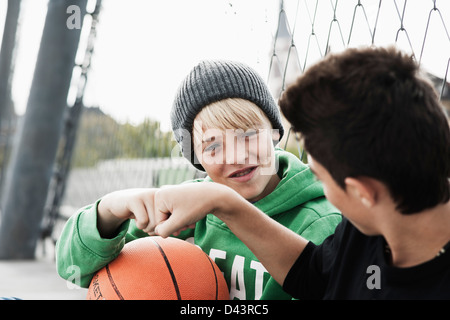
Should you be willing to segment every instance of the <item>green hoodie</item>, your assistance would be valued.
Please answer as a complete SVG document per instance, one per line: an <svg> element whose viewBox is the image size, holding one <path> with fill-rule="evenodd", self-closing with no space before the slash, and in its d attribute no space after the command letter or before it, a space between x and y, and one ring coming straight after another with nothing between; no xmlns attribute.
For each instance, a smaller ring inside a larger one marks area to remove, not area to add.
<svg viewBox="0 0 450 320"><path fill-rule="evenodd" d="M315 179L308 166L304 164L293 155L280 149L276 149L279 166L278 172L281 181L273 192L255 203L254 205L280 223L318 245L329 235L333 233L341 218L340 212L325 199L321 183ZM196 244L211 257L222 271L229 287L231 299L245 299L249 300L268 299L292 299L271 276L249 249L236 237L222 221L210 214L196 224L195 229L183 232L179 237ZM125 222L121 227L117 236L111 240L101 238L96 227L97 205L100 200L95 203L83 208L68 221L57 244L57 267L59 275L66 279L73 279L73 266L77 266L81 277L80 285L87 288L95 272L117 257L125 243L148 235L135 227L134 220ZM212 181L208 176L204 179L196 180L190 182Z"/></svg>

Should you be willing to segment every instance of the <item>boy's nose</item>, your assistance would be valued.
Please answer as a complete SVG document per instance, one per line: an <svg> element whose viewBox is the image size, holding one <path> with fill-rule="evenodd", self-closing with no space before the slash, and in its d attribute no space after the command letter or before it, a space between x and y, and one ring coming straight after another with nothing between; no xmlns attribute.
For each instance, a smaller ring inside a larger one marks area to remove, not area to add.
<svg viewBox="0 0 450 320"><path fill-rule="evenodd" d="M227 142L226 163L229 164L246 164L248 160L249 156L249 148L248 143L246 143L245 139L233 139L233 143L230 146Z"/></svg>
<svg viewBox="0 0 450 320"><path fill-rule="evenodd" d="M249 149L247 145L246 145L245 142L238 144L236 152L236 164L244 164L246 163L248 158L249 158Z"/></svg>

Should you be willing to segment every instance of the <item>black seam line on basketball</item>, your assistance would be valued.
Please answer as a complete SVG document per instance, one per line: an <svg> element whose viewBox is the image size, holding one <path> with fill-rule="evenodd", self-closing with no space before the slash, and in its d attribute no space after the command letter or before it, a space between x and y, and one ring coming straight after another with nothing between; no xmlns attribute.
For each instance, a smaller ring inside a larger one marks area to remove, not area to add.
<svg viewBox="0 0 450 320"><path fill-rule="evenodd" d="M124 300L124 299L116 285L114 281L111 273L109 267L109 265L106 265L106 269L109 280L113 288L120 300Z"/></svg>
<svg viewBox="0 0 450 320"><path fill-rule="evenodd" d="M215 279L216 289L216 295L215 300L218 300L218 281L216 271L212 262L212 261L209 256L205 253L206 257L207 255L208 260L210 263L211 267L212 267Z"/></svg>
<svg viewBox="0 0 450 320"><path fill-rule="evenodd" d="M172 279L174 285L178 300L182 300L178 285L176 279L176 278L172 269L169 261L161 246L153 239L151 239L155 244L159 250L166 264Z"/></svg>

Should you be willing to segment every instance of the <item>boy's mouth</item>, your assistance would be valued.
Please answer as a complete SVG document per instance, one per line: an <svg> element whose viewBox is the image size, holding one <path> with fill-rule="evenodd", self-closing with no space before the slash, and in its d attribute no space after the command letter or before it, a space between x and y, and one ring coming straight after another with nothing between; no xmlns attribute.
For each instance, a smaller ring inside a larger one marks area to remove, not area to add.
<svg viewBox="0 0 450 320"><path fill-rule="evenodd" d="M253 174L257 168L257 166L251 166L253 167L249 167L245 168L235 171L228 176L229 178L233 178L237 180L241 180L244 181L250 180L253 175Z"/></svg>

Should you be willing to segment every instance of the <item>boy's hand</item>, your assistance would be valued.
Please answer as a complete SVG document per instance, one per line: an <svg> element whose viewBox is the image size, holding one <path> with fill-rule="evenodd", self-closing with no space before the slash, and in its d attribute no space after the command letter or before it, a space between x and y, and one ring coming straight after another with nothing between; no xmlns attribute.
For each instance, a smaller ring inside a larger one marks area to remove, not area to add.
<svg viewBox="0 0 450 320"><path fill-rule="evenodd" d="M254 206L232 189L221 184L202 182L159 189L155 195L155 214L156 224L155 233L163 237L175 234L205 217L208 213L212 213L226 224L229 228L255 255L278 283L283 284L286 276L291 267L306 246L307 240L280 224Z"/></svg>
<svg viewBox="0 0 450 320"><path fill-rule="evenodd" d="M247 201L230 188L220 184L211 182L203 182L167 187L158 190L155 196L155 212L156 226L155 233L163 237L171 236L171 234L178 235L180 231L194 227L196 222L202 219L209 213L214 213L218 210L225 212L231 208L230 203L238 201Z"/></svg>
<svg viewBox="0 0 450 320"><path fill-rule="evenodd" d="M144 188L140 189L129 189L113 192L106 195L102 198L98 205L97 227L101 237L108 238L114 237L117 229L122 223L129 219L135 219L137 227L151 234L155 227L154 208L154 197L158 189L152 188Z"/></svg>
<svg viewBox="0 0 450 320"><path fill-rule="evenodd" d="M196 222L204 218L207 214L212 213L227 224L230 229L255 255L278 283L283 284L286 275L307 244L306 240L280 224L262 212L232 189L221 184L205 182L166 187L159 189L132 189L119 191L108 194L99 202L98 211L97 227L102 237L112 237L121 223L129 219L135 219L137 227L152 235L158 235L165 237L178 233L186 228L193 227Z"/></svg>
<svg viewBox="0 0 450 320"><path fill-rule="evenodd" d="M204 182L173 186L167 186L160 189L153 188L131 189L122 190L110 193L104 196L98 204L97 228L100 234L104 238L114 237L119 226L128 219L135 219L137 227L150 235L155 235L155 227L171 217L169 221L159 228L157 234L166 237L172 234L176 235L188 228L193 228L196 222L202 219L209 213L213 213L218 208L226 208L230 198L234 196L244 199L229 187L215 183Z"/></svg>

